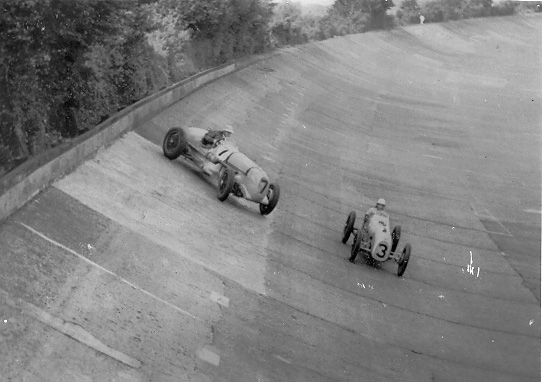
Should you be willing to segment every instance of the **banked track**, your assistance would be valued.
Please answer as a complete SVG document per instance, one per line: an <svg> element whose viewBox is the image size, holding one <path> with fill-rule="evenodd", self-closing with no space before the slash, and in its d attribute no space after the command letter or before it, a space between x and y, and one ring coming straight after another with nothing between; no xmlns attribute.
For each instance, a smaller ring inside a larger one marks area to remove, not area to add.
<svg viewBox="0 0 542 382"><path fill-rule="evenodd" d="M13 381L528 381L540 379L540 140L542 19L538 17L510 17L408 27L392 31L350 36L288 49L270 59L216 81L159 114L43 192L0 227L0 380ZM215 127L233 123L237 142L283 188L278 210L262 218L254 205L232 198L220 204L211 183L184 162L165 160L158 145L170 126ZM394 223L403 225L402 243L411 242L414 252L403 279L397 278L394 264L375 269L346 261L350 247L340 243L342 226L350 209L361 215L379 197L385 197Z"/></svg>

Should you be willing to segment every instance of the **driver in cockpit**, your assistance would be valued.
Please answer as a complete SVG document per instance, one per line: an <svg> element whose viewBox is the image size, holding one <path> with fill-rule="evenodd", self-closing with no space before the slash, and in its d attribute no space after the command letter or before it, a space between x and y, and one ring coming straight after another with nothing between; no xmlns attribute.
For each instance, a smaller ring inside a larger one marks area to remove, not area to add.
<svg viewBox="0 0 542 382"><path fill-rule="evenodd" d="M202 144L205 148L209 148L214 146L218 141L225 139L229 137L233 134L233 126L227 125L221 130L210 130L206 133L202 139Z"/></svg>

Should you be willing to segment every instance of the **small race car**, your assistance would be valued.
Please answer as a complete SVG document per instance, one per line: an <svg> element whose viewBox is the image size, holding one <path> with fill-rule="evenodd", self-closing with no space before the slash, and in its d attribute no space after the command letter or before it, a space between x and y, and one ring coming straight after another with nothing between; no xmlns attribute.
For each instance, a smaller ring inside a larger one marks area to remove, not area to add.
<svg viewBox="0 0 542 382"><path fill-rule="evenodd" d="M280 195L280 189L278 184L270 183L268 176L260 167L245 155L239 151L235 144L226 139L220 139L210 145L203 139L208 131L195 127L182 128L174 127L169 130L164 138L162 147L164 155L170 160L174 160L181 156L195 165L208 175L217 179L218 183L217 196L220 201L225 201L230 194L258 203L261 215L268 215L276 208Z"/></svg>
<svg viewBox="0 0 542 382"><path fill-rule="evenodd" d="M398 268L397 275L401 278L407 267L411 251L411 245L407 243L401 253L396 252L397 247L401 236L401 225L396 225L391 233L389 229L389 219L381 216L374 215L370 217L366 214L362 227L358 229L354 227L356 216L356 211L351 211L348 216L343 231L342 243L346 244L351 234L354 233L354 239L352 244L350 261L353 263L359 252L363 254L367 263L378 264L393 259L398 263Z"/></svg>

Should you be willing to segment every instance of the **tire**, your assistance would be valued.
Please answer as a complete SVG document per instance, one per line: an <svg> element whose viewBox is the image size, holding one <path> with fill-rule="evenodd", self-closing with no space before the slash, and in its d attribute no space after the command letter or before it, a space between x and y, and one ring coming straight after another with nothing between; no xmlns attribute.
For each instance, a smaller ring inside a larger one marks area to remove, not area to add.
<svg viewBox="0 0 542 382"><path fill-rule="evenodd" d="M401 227L402 226L398 225L396 226L395 226L392 232L392 245L391 252L394 253L396 249L400 239L401 235Z"/></svg>
<svg viewBox="0 0 542 382"><path fill-rule="evenodd" d="M354 225L356 218L356 213L355 211L351 211L348 216L343 230L342 244L346 244L350 236L354 230Z"/></svg>
<svg viewBox="0 0 542 382"><path fill-rule="evenodd" d="M261 215L267 215L271 213L275 208L279 200L280 196L280 188L278 184L276 184L270 183L268 191L268 195L267 195L269 200L267 205L263 204L260 204L260 211Z"/></svg>
<svg viewBox="0 0 542 382"><path fill-rule="evenodd" d="M171 160L177 159L181 154L187 154L189 149L188 144L185 137L185 134L182 128L175 127L170 129L166 134L164 138L162 147L164 155Z"/></svg>
<svg viewBox="0 0 542 382"><path fill-rule="evenodd" d="M235 183L235 175L234 171L226 167L221 173L219 177L218 187L217 192L217 196L220 201L225 201L228 197L232 190Z"/></svg>
<svg viewBox="0 0 542 382"><path fill-rule="evenodd" d="M404 247L401 259L399 263L397 274L400 277L402 277L407 267L411 252L411 248L410 244L406 244L405 249Z"/></svg>
<svg viewBox="0 0 542 382"><path fill-rule="evenodd" d="M360 250L361 242L361 235L358 229L358 233L355 236L354 242L351 249L351 255L349 260L353 263L357 255Z"/></svg>

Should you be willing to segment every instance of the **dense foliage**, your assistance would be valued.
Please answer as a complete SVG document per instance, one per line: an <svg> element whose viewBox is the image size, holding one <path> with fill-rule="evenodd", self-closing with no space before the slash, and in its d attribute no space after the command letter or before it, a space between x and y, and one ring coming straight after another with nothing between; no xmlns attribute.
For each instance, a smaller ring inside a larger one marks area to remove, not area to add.
<svg viewBox="0 0 542 382"><path fill-rule="evenodd" d="M418 23L421 14L427 23L473 17L508 14L515 12L513 3L506 2L496 5L490 0L434 0L418 5L417 0L403 0L394 18L389 11L394 5L392 0L337 0L322 14L305 14L299 4L289 2L275 3L271 0L1 0L0 9L0 175L18 163L89 130L122 108L194 73L237 58L263 52L271 48L298 44L342 35L392 27L396 24Z"/></svg>
<svg viewBox="0 0 542 382"><path fill-rule="evenodd" d="M361 33L370 30L388 28L393 25L393 17L387 14L387 11L394 6L393 0L336 0L329 9L326 16L322 19L321 23L322 37L327 38L342 35L356 33Z"/></svg>
<svg viewBox="0 0 542 382"><path fill-rule="evenodd" d="M3 0L0 21L0 69L2 74L0 82L0 146L4 147L2 161L27 157L41 152L96 125L103 119L125 106L168 84L168 76L155 69L166 65L147 43L146 35L153 28L145 7L133 0Z"/></svg>
<svg viewBox="0 0 542 382"><path fill-rule="evenodd" d="M417 0L404 0L396 14L398 24L406 24L419 23L421 14L425 23L440 22L469 18L508 15L514 13L516 4L510 1L501 2L494 4L492 0L434 0L418 5Z"/></svg>

